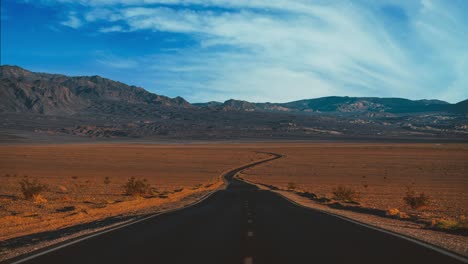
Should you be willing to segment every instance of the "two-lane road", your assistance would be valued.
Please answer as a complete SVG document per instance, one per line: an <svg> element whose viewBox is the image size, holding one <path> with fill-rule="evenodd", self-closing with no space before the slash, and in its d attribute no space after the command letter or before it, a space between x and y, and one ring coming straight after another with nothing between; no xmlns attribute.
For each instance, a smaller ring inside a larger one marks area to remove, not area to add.
<svg viewBox="0 0 468 264"><path fill-rule="evenodd" d="M323 213L299 207L271 192L261 190L251 185L232 179L233 172L227 175L227 179L231 182L228 188L217 192L199 204L174 212L165 214L110 232L79 242L31 259L23 263L53 264L58 263L185 263L282 263L405 263L441 263L446 264L462 262L427 248L403 239L349 222Z"/></svg>

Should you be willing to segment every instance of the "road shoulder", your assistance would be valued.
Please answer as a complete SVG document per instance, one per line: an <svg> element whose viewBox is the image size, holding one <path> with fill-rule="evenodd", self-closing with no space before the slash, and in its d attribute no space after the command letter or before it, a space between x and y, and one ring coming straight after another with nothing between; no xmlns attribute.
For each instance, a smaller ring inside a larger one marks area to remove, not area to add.
<svg viewBox="0 0 468 264"><path fill-rule="evenodd" d="M370 226L379 229L393 233L431 245L435 247L465 258L466 262L468 257L468 237L441 232L424 228L423 224L390 218L383 217L362 213L332 208L314 201L306 197L301 196L293 192L282 190L275 190L262 184L257 183L241 178L238 174L235 178L254 185L263 190L267 190L273 192L294 203L300 206L316 210Z"/></svg>
<svg viewBox="0 0 468 264"><path fill-rule="evenodd" d="M92 237L134 224L159 215L180 210L200 203L218 191L227 188L229 181L228 177L247 168L282 157L273 153L267 153L268 157L252 161L226 170L219 174L217 182L207 190L199 191L183 197L179 200L175 200L156 207L150 207L120 215L116 215L101 219L67 227L57 230L32 234L3 241L0 248L0 261L16 263L36 255L43 254L86 239Z"/></svg>

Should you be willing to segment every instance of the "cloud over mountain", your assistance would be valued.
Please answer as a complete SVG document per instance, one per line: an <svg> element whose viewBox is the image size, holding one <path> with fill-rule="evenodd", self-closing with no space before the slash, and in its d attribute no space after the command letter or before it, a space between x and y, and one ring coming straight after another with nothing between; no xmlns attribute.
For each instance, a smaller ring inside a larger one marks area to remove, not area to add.
<svg viewBox="0 0 468 264"><path fill-rule="evenodd" d="M112 73L122 69L134 72L133 76L151 78L140 85L175 91L192 101L223 100L230 98L242 98L251 101L288 101L297 99L333 95L372 96L388 96L418 98L424 97L445 99L453 102L468 96L466 90L468 79L464 73L468 71L468 48L464 44L468 39L468 20L462 12L468 5L465 1L441 1L433 0L411 1L288 1L242 0L238 1L216 0L207 1L195 0L78 0L43 0L40 4L50 7L59 6L64 7L66 19L58 23L77 29L86 28L95 34L125 34L131 37L135 34L153 35L161 32L169 35L158 35L157 42L173 42L169 49L129 54L117 51L97 54L95 60Z"/></svg>

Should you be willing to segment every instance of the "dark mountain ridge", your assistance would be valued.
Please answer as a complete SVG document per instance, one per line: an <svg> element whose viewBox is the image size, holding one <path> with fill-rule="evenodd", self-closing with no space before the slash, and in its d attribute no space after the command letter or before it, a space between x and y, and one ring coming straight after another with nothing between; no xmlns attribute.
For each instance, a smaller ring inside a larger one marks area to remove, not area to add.
<svg viewBox="0 0 468 264"><path fill-rule="evenodd" d="M16 66L0 66L0 96L0 111L7 112L29 112L47 114L72 114L98 103L109 102L119 102L127 104L143 104L155 106L178 108L195 108L199 107L225 111L242 111L251 112L255 111L278 112L327 113L355 113L359 114L368 112L379 113L415 113L441 111L448 111L465 113L467 109L466 103L451 104L440 100L412 100L401 98L393 98L332 96L313 99L307 99L284 103L255 103L231 99L224 102L214 102L191 104L181 97L171 98L149 92L140 87L126 85L126 84L97 76L88 76L70 77L58 74L38 73L31 72Z"/></svg>
<svg viewBox="0 0 468 264"><path fill-rule="evenodd" d="M188 108L194 107L181 97L171 98L151 93L142 88L128 85L97 76L85 77L87 76L73 77L56 74L34 73L15 66L0 66L0 111L7 112L26 112L57 115L62 115L73 114L96 104L101 104L110 101L119 102L127 104L138 104L155 105L163 107Z"/></svg>
<svg viewBox="0 0 468 264"><path fill-rule="evenodd" d="M401 98L356 97L347 97L332 96L320 98L300 100L286 103L253 103L245 101L231 99L223 103L218 102L200 103L195 105L202 107L217 109L225 111L258 111L281 112L323 113L339 113L343 114L348 113L383 112L390 113L415 113L441 111L459 111L462 107L455 108L455 105L439 100L412 100Z"/></svg>
<svg viewBox="0 0 468 264"><path fill-rule="evenodd" d="M434 138L468 139L468 100L453 104L437 100L411 100L399 98L353 97L340 97L336 96L282 103L255 103L232 99L225 102L214 102L191 104L181 97L171 98L149 92L142 88L96 76L86 76L70 77L63 75L31 72L15 66L0 66L0 138L1 142L2 133L10 138L17 136L10 131L19 131L18 134L30 133L34 137L41 135L75 136L97 138L130 137L134 138L209 139L297 139L336 138L419 138L423 137Z"/></svg>

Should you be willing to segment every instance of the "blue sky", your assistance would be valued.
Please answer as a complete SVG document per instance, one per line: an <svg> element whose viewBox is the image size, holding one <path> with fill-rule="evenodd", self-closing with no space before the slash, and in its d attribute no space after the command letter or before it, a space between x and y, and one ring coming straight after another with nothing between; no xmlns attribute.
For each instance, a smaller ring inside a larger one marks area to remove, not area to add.
<svg viewBox="0 0 468 264"><path fill-rule="evenodd" d="M63 0L1 0L1 63L20 66L30 70L75 75L98 75L143 87L153 92L173 97L182 96L191 102L222 101L232 98L260 102L281 102L332 95L402 97L414 99L433 98L456 102L468 99L468 1L462 0L358 0L352 1L306 0Z"/></svg>

